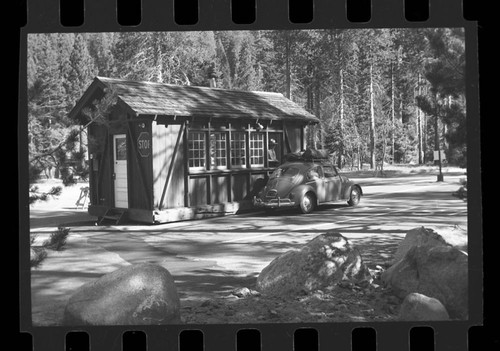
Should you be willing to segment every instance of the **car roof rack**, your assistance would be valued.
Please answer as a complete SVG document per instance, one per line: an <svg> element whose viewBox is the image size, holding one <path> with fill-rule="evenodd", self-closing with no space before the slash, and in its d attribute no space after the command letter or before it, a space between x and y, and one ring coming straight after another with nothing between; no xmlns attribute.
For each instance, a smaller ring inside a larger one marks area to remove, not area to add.
<svg viewBox="0 0 500 351"><path fill-rule="evenodd" d="M322 149L320 150L309 148L304 151L296 153L290 153L285 155L285 159L290 162L296 161L309 162L317 162L319 163L330 162L330 156L327 150Z"/></svg>

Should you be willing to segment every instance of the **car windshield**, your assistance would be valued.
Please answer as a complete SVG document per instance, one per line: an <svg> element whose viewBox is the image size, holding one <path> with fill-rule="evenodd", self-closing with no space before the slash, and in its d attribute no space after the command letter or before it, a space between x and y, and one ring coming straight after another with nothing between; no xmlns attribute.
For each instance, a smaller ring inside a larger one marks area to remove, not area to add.
<svg viewBox="0 0 500 351"><path fill-rule="evenodd" d="M291 166L289 167L280 167L275 170L271 175L270 178L289 177L291 178L294 177L300 173L300 169L296 167Z"/></svg>

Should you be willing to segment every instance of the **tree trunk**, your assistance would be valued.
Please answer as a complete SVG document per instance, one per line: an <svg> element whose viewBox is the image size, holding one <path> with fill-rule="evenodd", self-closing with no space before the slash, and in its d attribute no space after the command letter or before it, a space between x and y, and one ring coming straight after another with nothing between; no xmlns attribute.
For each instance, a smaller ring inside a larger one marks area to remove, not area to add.
<svg viewBox="0 0 500 351"><path fill-rule="evenodd" d="M439 119L438 114L439 116L438 107L438 100L436 95L435 98L435 109L434 114L435 112L434 125L434 151L437 151L439 156L440 152L440 142L439 123ZM436 164L436 159L434 159L434 164Z"/></svg>
<svg viewBox="0 0 500 351"><path fill-rule="evenodd" d="M162 51L160 39L158 35L155 35L155 50L154 48L155 56L155 64L154 81L156 82L163 83L164 78L163 75L162 53Z"/></svg>
<svg viewBox="0 0 500 351"><path fill-rule="evenodd" d="M362 170L362 163L361 152L359 144L357 146L357 156L358 170Z"/></svg>
<svg viewBox="0 0 500 351"><path fill-rule="evenodd" d="M395 163L394 162L395 146L395 97L394 88L395 90L394 77L393 64L391 59L391 164Z"/></svg>
<svg viewBox="0 0 500 351"><path fill-rule="evenodd" d="M374 169L376 165L375 142L375 124L374 101L373 78L373 63L370 66L370 165L371 169Z"/></svg>
<svg viewBox="0 0 500 351"><path fill-rule="evenodd" d="M286 98L291 99L291 79L290 58L290 36L288 33L286 37L285 50L285 85L286 83L285 90Z"/></svg>
<svg viewBox="0 0 500 351"><path fill-rule="evenodd" d="M422 113L419 107L417 106L417 128L418 148L418 163L421 164L423 163L423 152L422 139L423 141L422 134L422 116L421 118ZM418 96L421 96L421 76L419 72L418 77Z"/></svg>
<svg viewBox="0 0 500 351"><path fill-rule="evenodd" d="M341 68L339 72L340 78L340 119L339 123L340 131L340 144L337 165L338 168L342 168L342 159L344 152L344 86L343 73L343 69Z"/></svg>
<svg viewBox="0 0 500 351"><path fill-rule="evenodd" d="M320 86L319 82L315 79L314 88L314 107L315 115L320 121L321 119L320 96ZM319 146L322 147L322 129L320 124L317 124L315 128L317 132L319 128L319 134L318 132L316 133L315 137L315 148L319 147L318 146L316 142L316 138L317 139Z"/></svg>
<svg viewBox="0 0 500 351"><path fill-rule="evenodd" d="M400 119L401 123L404 123L403 119L404 111L403 101L402 92L400 92L399 95L400 106L399 107L400 115Z"/></svg>
<svg viewBox="0 0 500 351"><path fill-rule="evenodd" d="M383 170L384 165L384 161L386 156L386 141L384 141L382 148L382 160L380 168L381 174L382 175L383 175L384 169Z"/></svg>

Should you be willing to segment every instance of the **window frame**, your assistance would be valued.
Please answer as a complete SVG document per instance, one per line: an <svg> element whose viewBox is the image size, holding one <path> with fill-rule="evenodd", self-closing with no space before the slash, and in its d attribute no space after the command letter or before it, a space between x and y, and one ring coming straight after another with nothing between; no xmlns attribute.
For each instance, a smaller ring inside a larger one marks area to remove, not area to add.
<svg viewBox="0 0 500 351"><path fill-rule="evenodd" d="M264 167L265 163L265 158L264 154L266 150L265 145L266 140L265 135L265 133L261 132L251 132L250 134L249 147L249 161L250 167ZM253 163L254 158L259 160L260 158L262 159L262 163ZM260 151L261 155L256 155L258 156L253 155L254 150ZM255 136L259 136L262 138L259 140L254 140L253 137ZM261 145L261 147L253 147L256 143Z"/></svg>
<svg viewBox="0 0 500 351"><path fill-rule="evenodd" d="M313 180L317 180L325 178L324 177L323 168L320 166L314 166L307 171L307 178L309 181ZM318 177L311 177L311 172L315 171Z"/></svg>
<svg viewBox="0 0 500 351"><path fill-rule="evenodd" d="M325 178L331 178L335 177L339 175L336 169L333 165L324 165L322 166L323 170L323 173ZM332 175L327 175L327 172L325 171L325 167L331 169L332 171Z"/></svg>
<svg viewBox="0 0 500 351"><path fill-rule="evenodd" d="M247 167L246 160L246 155L247 151L246 146L247 133L243 131L232 131L230 137L229 143L230 147L230 165L231 169L245 168ZM237 164L234 163L233 160L238 160L243 161ZM236 138L234 137L239 136ZM238 153L238 155L235 154Z"/></svg>
<svg viewBox="0 0 500 351"><path fill-rule="evenodd" d="M188 154L187 156L188 160L188 164L189 170L207 170L207 154L206 156L207 151L206 146L207 148L207 140L206 133L201 131L197 131L189 131L188 136ZM191 147L193 142L198 142L198 143L202 142L204 144L195 149ZM203 136L203 139L192 139L191 137L195 134L199 136ZM203 155L195 158L194 155L196 151ZM198 161L204 164L196 166L194 162ZM193 162L193 165L190 163Z"/></svg>
<svg viewBox="0 0 500 351"><path fill-rule="evenodd" d="M209 161L210 169L228 169L227 159L227 154L229 150L228 147L228 133L221 131L211 131L209 134L209 157L210 157ZM215 135L223 136L223 139L219 139L215 138L215 142L212 146L212 136L217 136ZM214 152L214 163L212 163L212 152ZM219 147L222 141L224 145L223 149ZM223 160L224 164L218 164L219 160ZM223 156L220 155L221 152L223 152Z"/></svg>

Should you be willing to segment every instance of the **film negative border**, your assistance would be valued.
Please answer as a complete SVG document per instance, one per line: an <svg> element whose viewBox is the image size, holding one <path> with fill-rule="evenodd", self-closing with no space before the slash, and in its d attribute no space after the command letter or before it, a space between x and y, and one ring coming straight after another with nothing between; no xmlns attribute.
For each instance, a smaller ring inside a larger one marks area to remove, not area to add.
<svg viewBox="0 0 500 351"><path fill-rule="evenodd" d="M294 11L290 12L289 0L260 1L256 0L255 21L248 24L238 24L233 22L231 12L232 0L216 0L198 1L197 22L189 20L188 24L178 24L175 20L175 4L177 0L141 0L141 18L139 24L128 26L120 25L118 21L117 10L115 1L103 2L84 1L84 14L81 26L62 26L60 19L60 0L45 0L41 2L32 2L27 0L27 22L24 30L30 31L35 28L39 32L59 30L64 32L76 29L81 32L90 31L122 31L129 27L135 31L176 30L188 30L208 28L217 28L221 30L250 29L262 28L275 29L289 28L292 24L296 29L305 28L321 28L330 27L343 28L370 27L375 28L388 27L426 26L431 27L451 27L457 24L457 20L464 23L462 2L458 0L429 0L428 20L422 21L418 20L427 16L417 15L409 15L417 20L413 21L405 18L405 0L378 0L369 6L370 1L360 2L366 10L362 11L370 13L369 17L365 15L363 21L350 21L348 13L357 9L357 3L347 7L345 1L331 1L325 0L305 1L313 4L312 11L304 11L312 14L312 19L305 23L292 23L290 16L294 17ZM140 6L136 5L126 10L133 11ZM304 10L303 5L299 5L298 10ZM186 10L181 12L180 18L183 12L190 13Z"/></svg>
<svg viewBox="0 0 500 351"><path fill-rule="evenodd" d="M346 28L421 27L465 27L467 51L467 114L474 117L468 119L467 129L474 132L469 135L468 145L470 156L468 162L469 194L481 194L479 121L477 50L477 24L464 20L462 1L429 0L428 20L424 21L408 21L405 17L405 0L377 0L371 5L369 22L349 22L345 1L314 0L312 21L304 23L292 23L289 16L287 0L264 1L256 0L255 20L244 20L250 23L235 23L231 15L231 0L199 0L198 19L195 24L179 25L175 20L173 13L174 0L142 0L140 24L130 26L119 25L115 1L84 0L84 22L79 26L63 26L60 21L59 10L60 0L27 1L27 24L21 31L21 47L20 78L26 71L26 37L28 33L72 32L140 31L236 30ZM369 330L365 337L370 341L370 328L375 329L376 350L419 350L411 348L409 337L413 327L422 327L421 323L394 322L382 323L353 323L321 324L317 323L234 325L177 325L138 327L93 327L83 328L61 327L31 327L30 287L29 276L22 274L20 278L21 312L21 331L31 334L27 343L33 346L34 350L68 350L67 333L83 332L88 334L79 334L84 348L88 344L91 350L125 350L122 344L124 336L134 339L135 335L126 333L136 330L146 332L147 350L183 350L180 341L184 330L198 330L202 332L203 350L238 350L238 332L242 330L258 330L261 350L285 351L294 349L294 336L298 330L313 329L317 334L305 332L305 338L313 341L316 334L317 350L349 350L354 346L351 337L353 330ZM482 304L482 225L481 210L469 211L469 231L479 231L476 236L469 235L469 250L474 253L469 255L470 316L468 321L424 323L433 329L435 350L467 350L469 329L483 323ZM22 131L26 129L26 121L19 121L20 160L27 159L26 138ZM29 263L28 234L21 237L21 265ZM20 79L20 116L26 116L25 98L26 82ZM20 213L20 234L28 233L29 213ZM481 197L472 195L468 200L469 209L482 209ZM27 180L20 179L20 188L27 187ZM21 166L21 175L26 171L26 167ZM70 350L77 350L79 346L75 345Z"/></svg>

